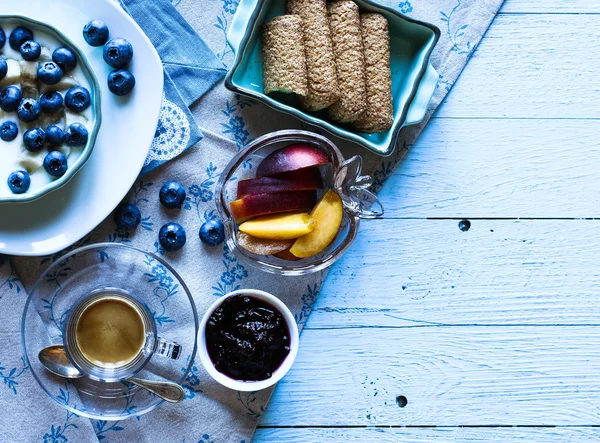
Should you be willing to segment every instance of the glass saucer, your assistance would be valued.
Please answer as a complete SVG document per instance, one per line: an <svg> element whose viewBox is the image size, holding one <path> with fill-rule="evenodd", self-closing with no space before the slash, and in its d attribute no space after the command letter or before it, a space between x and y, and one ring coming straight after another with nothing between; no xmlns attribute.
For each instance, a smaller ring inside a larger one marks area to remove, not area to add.
<svg viewBox="0 0 600 443"><path fill-rule="evenodd" d="M164 401L143 389L125 382L110 383L95 381L86 377L68 380L54 375L45 369L38 359L38 353L46 346L63 344L62 334L63 324L69 312L80 298L96 290L115 288L134 294L146 304L155 321L158 337L180 344L182 349L179 359L173 360L154 354L145 366L137 373L136 377L155 380L167 380L183 384L190 371L196 354L199 323L195 306L189 290L178 274L162 259L154 254L126 245L111 243L100 243L75 250L57 259L38 279L32 289L24 309L21 334L25 357L35 379L52 399L70 411L80 415L99 420L119 420L145 414Z"/></svg>

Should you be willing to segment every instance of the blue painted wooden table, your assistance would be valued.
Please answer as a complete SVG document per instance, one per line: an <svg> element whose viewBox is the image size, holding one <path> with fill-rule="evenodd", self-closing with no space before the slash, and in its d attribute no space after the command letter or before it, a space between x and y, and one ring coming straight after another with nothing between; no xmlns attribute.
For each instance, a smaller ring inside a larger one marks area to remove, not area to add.
<svg viewBox="0 0 600 443"><path fill-rule="evenodd" d="M332 269L304 331L296 365L278 387L253 441L264 443L295 442L558 441L583 442L600 441L600 409L597 402L600 385L600 186L600 3L596 0L508 0L452 91L416 145L408 153L380 194L387 211L385 219L365 222L358 240L346 257Z"/></svg>

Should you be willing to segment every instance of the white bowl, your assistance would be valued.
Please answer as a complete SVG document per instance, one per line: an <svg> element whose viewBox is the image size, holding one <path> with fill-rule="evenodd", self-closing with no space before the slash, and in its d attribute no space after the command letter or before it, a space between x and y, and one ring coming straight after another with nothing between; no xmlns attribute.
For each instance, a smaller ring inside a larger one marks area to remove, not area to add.
<svg viewBox="0 0 600 443"><path fill-rule="evenodd" d="M293 315L286 305L275 296L264 291L249 289L243 289L231 292L221 297L210 306L204 315L200 325L199 350L198 349L200 359L205 369L212 378L222 385L231 389L239 391L258 391L269 387L275 384L284 377L294 363L298 351L299 343L299 335L296 323ZM288 326L290 334L290 352L276 371L274 371L271 377L267 379L258 381L243 381L234 379L216 370L207 350L206 341L206 326L209 319L213 312L227 299L236 295L248 295L273 305L283 316Z"/></svg>

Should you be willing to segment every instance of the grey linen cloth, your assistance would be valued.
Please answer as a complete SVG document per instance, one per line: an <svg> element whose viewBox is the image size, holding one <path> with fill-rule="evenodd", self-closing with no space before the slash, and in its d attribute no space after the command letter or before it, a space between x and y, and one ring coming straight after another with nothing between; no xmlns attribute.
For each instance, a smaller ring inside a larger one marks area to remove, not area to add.
<svg viewBox="0 0 600 443"><path fill-rule="evenodd" d="M111 216L79 244L107 241L130 243L153 252L157 250L157 230L166 221L177 221L188 231L188 242L181 252L163 255L183 277L192 291L200 316L217 296L239 287L263 289L279 296L293 311L300 326L304 324L321 286L324 273L302 278L280 278L249 268L223 247L209 248L202 245L197 236L198 228L214 209L214 188L217 177L232 156L247 143L261 134L284 128L308 128L292 117L280 114L258 103L233 95L220 84L190 108L205 136L196 146L142 178L133 188L126 200L137 201L144 217L149 217L149 229L138 228L136 232L129 235L117 232ZM179 405L163 405L155 411L140 418L111 422L92 421L68 415L40 389L22 363L19 341L20 314L26 297L25 293L45 266L42 258L15 258L12 266L6 262L0 268L0 303L3 319L0 331L3 341L13 344L0 351L0 374L5 384L0 387L0 400L5 407L0 417L0 432L3 441L83 442L97 439L107 442L149 441L222 442L248 443L273 389L252 393L229 391L211 380L198 362L186 383L187 399ZM431 59L442 78L423 124L403 129L396 151L391 157L381 158L349 143L336 140L346 156L361 154L365 161L365 171L374 177L376 192L412 144L456 80L501 5L502 0L398 0L381 2L412 17L436 24L442 31L442 37ZM225 31L237 6L237 0L175 0L174 5L225 64L230 66L234 57L225 40ZM187 189L189 199L180 211L166 210L158 204L158 189L163 182L171 179L181 181ZM16 395L13 382L18 382Z"/></svg>

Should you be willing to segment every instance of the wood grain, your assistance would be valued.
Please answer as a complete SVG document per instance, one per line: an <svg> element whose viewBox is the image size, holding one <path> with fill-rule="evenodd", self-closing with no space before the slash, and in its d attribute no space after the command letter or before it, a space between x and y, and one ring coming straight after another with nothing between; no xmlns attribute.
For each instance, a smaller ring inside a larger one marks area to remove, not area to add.
<svg viewBox="0 0 600 443"><path fill-rule="evenodd" d="M600 66L600 3L594 0L507 0L455 86L426 130L381 191L387 219L365 222L353 248L331 271L303 333L299 358L287 377L279 385L253 441L261 443L328 442L350 441L413 442L455 441L466 442L502 441L585 442L600 440L600 424L600 411L595 404L599 389L600 291L600 222L597 174L600 169L600 84L597 79ZM457 229L460 218L470 218L472 227L465 233ZM403 409L395 403L398 395L406 396L408 403ZM486 425L523 425L532 427L490 427Z"/></svg>
<svg viewBox="0 0 600 443"><path fill-rule="evenodd" d="M499 13L544 13L548 14L565 13L579 13L596 14L600 13L600 3L596 0L509 0L505 0L505 2Z"/></svg>
<svg viewBox="0 0 600 443"><path fill-rule="evenodd" d="M597 104L600 97L600 83L596 74L600 71L600 28L597 15L575 14L539 14L523 15L505 14L497 16L454 87L437 112L438 117L485 118L600 118L600 108Z"/></svg>
<svg viewBox="0 0 600 443"><path fill-rule="evenodd" d="M595 184L600 165L600 120L576 120L444 119L434 118L418 140L400 163L380 194L388 217L492 217L575 218L600 217L600 194ZM387 166L390 160L382 159L382 166Z"/></svg>
<svg viewBox="0 0 600 443"><path fill-rule="evenodd" d="M555 443L587 443L600 440L600 429L585 427L555 428L438 428L431 429L423 428L404 428L396 429L371 427L362 429L358 428L296 428L292 429L268 428L259 428L251 442L256 443L304 443L311 442L328 443L351 442L406 443L435 443L451 441L457 443L481 443L490 441L508 443L536 442Z"/></svg>
<svg viewBox="0 0 600 443"><path fill-rule="evenodd" d="M600 344L600 327L470 327L332 329L328 330L303 330L300 350L294 367L280 383L260 424L266 426L347 426L352 425L409 426L558 425L600 425L600 413L596 400L600 392L600 361L597 357ZM409 403L402 409L396 403L397 396L405 396Z"/></svg>
<svg viewBox="0 0 600 443"><path fill-rule="evenodd" d="M416 327L445 324L458 325L495 325L524 324L557 325L581 324L600 325L600 223L596 221L543 221L472 220L470 229L465 233L458 228L459 220L372 220L363 222L358 239L349 252L330 272L306 326L310 328L340 328L366 326L393 326Z"/></svg>

